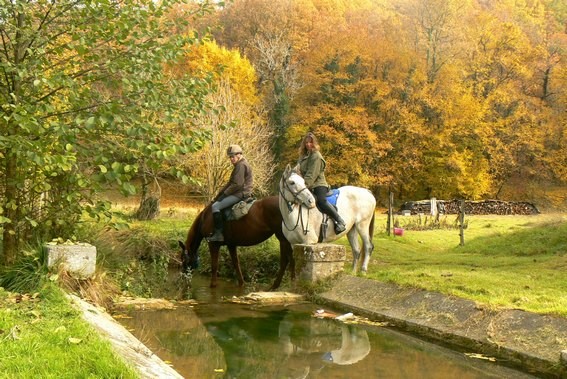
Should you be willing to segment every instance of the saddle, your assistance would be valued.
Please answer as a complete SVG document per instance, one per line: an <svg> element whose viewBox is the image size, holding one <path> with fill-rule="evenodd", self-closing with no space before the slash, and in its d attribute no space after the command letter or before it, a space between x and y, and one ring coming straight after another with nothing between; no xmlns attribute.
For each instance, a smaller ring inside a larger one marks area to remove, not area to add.
<svg viewBox="0 0 567 379"><path fill-rule="evenodd" d="M227 208L222 211L224 220L227 221L234 221L239 219L245 216L248 212L250 208L256 200L253 196L245 199L238 202L231 207Z"/></svg>
<svg viewBox="0 0 567 379"><path fill-rule="evenodd" d="M330 204L336 208L336 205L338 197L340 193L339 189L331 189L327 194L327 200Z"/></svg>

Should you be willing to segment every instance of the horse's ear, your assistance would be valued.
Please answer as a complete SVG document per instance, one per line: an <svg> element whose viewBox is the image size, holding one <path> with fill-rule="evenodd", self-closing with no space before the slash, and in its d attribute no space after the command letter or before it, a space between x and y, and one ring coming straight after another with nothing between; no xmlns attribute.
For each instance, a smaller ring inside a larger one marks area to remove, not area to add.
<svg viewBox="0 0 567 379"><path fill-rule="evenodd" d="M285 177L289 176L290 170L291 172L291 167L289 163L286 165L283 175L284 173L284 177Z"/></svg>
<svg viewBox="0 0 567 379"><path fill-rule="evenodd" d="M293 167L292 171L297 174L300 174L300 166L301 165L297 164Z"/></svg>

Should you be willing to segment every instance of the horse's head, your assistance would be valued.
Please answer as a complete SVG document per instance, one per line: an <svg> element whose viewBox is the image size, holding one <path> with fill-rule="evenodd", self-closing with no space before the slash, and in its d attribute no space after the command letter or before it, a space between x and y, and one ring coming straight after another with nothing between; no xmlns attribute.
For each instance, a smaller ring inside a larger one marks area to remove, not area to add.
<svg viewBox="0 0 567 379"><path fill-rule="evenodd" d="M199 265L199 247L204 237L203 232L204 215L205 215L208 208L206 208L198 214L188 231L187 235L186 242L178 241L181 251L182 272L186 273L189 269L193 270L197 269Z"/></svg>
<svg viewBox="0 0 567 379"><path fill-rule="evenodd" d="M186 273L189 269L193 271L199 267L199 257L197 249L192 249L184 244L182 241L178 241L179 245L181 249L181 263L182 273Z"/></svg>
<svg viewBox="0 0 567 379"><path fill-rule="evenodd" d="M313 195L306 186L304 180L299 173L292 169L288 164L280 182L280 195L289 203L294 203L302 205L308 208L313 208L317 205Z"/></svg>

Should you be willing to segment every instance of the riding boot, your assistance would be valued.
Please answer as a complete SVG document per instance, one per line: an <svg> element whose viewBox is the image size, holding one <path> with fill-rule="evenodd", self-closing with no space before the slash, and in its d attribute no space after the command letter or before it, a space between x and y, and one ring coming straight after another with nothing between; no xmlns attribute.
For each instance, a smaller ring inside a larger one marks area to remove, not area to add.
<svg viewBox="0 0 567 379"><path fill-rule="evenodd" d="M224 241L223 230L223 220L221 212L214 212L213 214L214 228L214 232L207 240L210 242L222 242Z"/></svg>
<svg viewBox="0 0 567 379"><path fill-rule="evenodd" d="M346 230L346 226L344 221L335 209L331 207L329 207L329 216L333 219L335 232L337 235L345 231Z"/></svg>
<svg viewBox="0 0 567 379"><path fill-rule="evenodd" d="M339 234L345 231L346 230L346 226L344 221L337 212L336 217L337 217L334 221L335 233L338 234Z"/></svg>

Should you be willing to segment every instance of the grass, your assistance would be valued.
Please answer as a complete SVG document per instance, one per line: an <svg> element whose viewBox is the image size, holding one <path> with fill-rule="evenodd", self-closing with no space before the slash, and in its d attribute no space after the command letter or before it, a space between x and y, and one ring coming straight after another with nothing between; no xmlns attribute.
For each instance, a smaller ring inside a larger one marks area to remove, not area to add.
<svg viewBox="0 0 567 379"><path fill-rule="evenodd" d="M375 248L366 278L431 290L470 299L489 307L516 308L539 313L547 313L567 317L567 282L564 274L567 268L567 217L560 215L516 216L466 216L465 246L460 246L459 231L453 228L441 228L433 230L411 230L415 220L399 218L400 226L407 229L402 237L385 234L386 215L377 214L374 240ZM38 276L48 276L32 253L14 270L15 274L3 273L3 280L18 289L19 294L0 289L0 378L91 378L100 377L133 378L138 375L114 356L109 344L101 340L93 329L82 320L78 311L74 310L54 282L41 285L36 293L33 288ZM127 279L131 287L117 290L137 289L143 293L152 294L165 265L178 254L177 240L184 238L198 210L172 207L157 220L141 222L130 220L130 229L110 232L94 227L86 234L97 247L101 266L97 278L107 277L112 282ZM238 249L246 281L253 286L261 275L267 276L270 284L279 263L278 241L273 237L264 243L253 247ZM234 275L224 248L220 275L225 278ZM104 285L97 283L73 291L100 293ZM204 242L200 248L206 274L208 251ZM341 238L337 243L346 245L350 254L347 238ZM453 225L452 216L447 216L444 225ZM150 266L140 271L138 262ZM346 261L345 266L349 273L350 262ZM284 280L283 291L290 284Z"/></svg>
<svg viewBox="0 0 567 379"><path fill-rule="evenodd" d="M374 239L375 248L367 276L372 279L425 289L466 298L493 307L515 308L538 313L548 313L567 317L567 282L564 277L567 266L567 219L560 215L539 215L535 216L467 216L468 226L465 230L465 246L460 246L459 230L453 229L423 230L405 230L403 236L387 236L385 232L378 232ZM380 215L377 219L377 231L385 230L386 216ZM346 239L342 239L338 242L348 246Z"/></svg>
<svg viewBox="0 0 567 379"><path fill-rule="evenodd" d="M25 295L8 292L0 288L0 368L0 378L134 378L138 378L137 373L114 355L109 343L101 338L82 318L79 312L72 308L60 289L53 284L48 284L35 294Z"/></svg>

